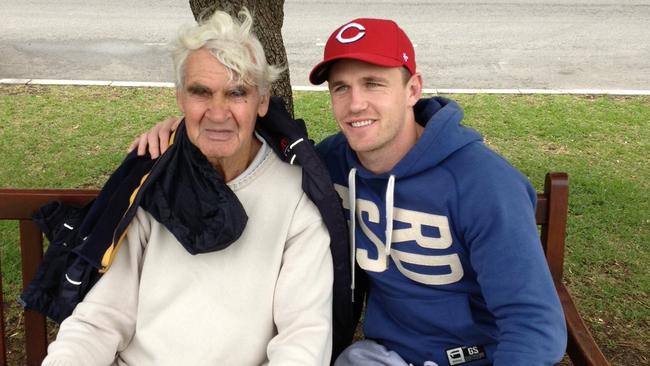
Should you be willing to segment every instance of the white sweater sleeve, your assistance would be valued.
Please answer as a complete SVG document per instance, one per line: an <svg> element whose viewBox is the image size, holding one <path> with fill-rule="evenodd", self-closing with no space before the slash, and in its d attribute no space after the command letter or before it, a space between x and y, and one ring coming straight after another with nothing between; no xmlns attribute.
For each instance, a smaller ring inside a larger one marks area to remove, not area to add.
<svg viewBox="0 0 650 366"><path fill-rule="evenodd" d="M128 345L134 333L138 298L139 276L144 248L148 240L150 227L148 218L142 209L138 208L138 212L128 228L127 236L122 243L111 266L90 291L82 302L78 304L72 315L62 322L56 339L48 348L48 355L42 364L45 366L74 365L113 365L117 354Z"/></svg>
<svg viewBox="0 0 650 366"><path fill-rule="evenodd" d="M331 356L332 336L332 300L333 270L332 259L329 247L329 235L315 206L304 194L294 214L294 216L285 248L282 265L276 286L274 302L274 320L278 333L268 344L267 353L270 365L329 365Z"/></svg>

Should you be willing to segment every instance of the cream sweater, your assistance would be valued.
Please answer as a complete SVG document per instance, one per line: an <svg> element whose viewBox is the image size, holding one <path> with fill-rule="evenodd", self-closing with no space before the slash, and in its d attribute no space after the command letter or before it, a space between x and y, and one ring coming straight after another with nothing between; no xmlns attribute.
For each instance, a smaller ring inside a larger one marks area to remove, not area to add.
<svg viewBox="0 0 650 366"><path fill-rule="evenodd" d="M191 256L168 230L142 209L138 210L112 266L70 316L64 321L43 365L128 365L132 366L163 365L329 365L331 351L332 261L329 249L329 237L316 208L301 190L301 169L284 163L264 147L256 159L260 161L229 184L245 208L249 219L245 231L237 241L222 251Z"/></svg>

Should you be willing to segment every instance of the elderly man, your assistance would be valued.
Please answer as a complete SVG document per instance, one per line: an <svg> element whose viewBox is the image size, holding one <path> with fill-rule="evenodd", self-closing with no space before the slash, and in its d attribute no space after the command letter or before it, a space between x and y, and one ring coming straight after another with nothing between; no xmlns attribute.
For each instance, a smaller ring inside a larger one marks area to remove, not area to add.
<svg viewBox="0 0 650 366"><path fill-rule="evenodd" d="M301 170L280 160L262 137L254 132L256 120L269 112L269 87L280 71L266 62L260 43L251 33L251 16L244 11L240 22L221 12L180 34L174 57L177 75L177 103L185 117L173 139L172 149L165 155L166 169L147 190L121 242L109 256L114 256L111 266L62 325L43 365L326 365L330 363L332 330L332 259L329 248L330 240L318 210L301 188ZM145 177L140 189L148 183Z"/></svg>
<svg viewBox="0 0 650 366"><path fill-rule="evenodd" d="M484 145L479 133L462 125L463 111L455 102L442 97L422 98L422 76L417 72L413 46L404 31L394 21L364 18L351 21L336 29L327 41L323 59L311 72L310 81L316 85L327 81L334 115L341 132L322 141L318 146L349 216L352 251L368 279L364 332L367 339L352 345L336 361L336 366L359 365L551 365L561 360L566 344L566 329L561 306L545 261L535 223L535 192L526 178L501 157ZM168 135L173 122L169 120L139 139L143 142ZM157 143L149 149L157 155ZM141 144L137 146L142 152L147 148Z"/></svg>

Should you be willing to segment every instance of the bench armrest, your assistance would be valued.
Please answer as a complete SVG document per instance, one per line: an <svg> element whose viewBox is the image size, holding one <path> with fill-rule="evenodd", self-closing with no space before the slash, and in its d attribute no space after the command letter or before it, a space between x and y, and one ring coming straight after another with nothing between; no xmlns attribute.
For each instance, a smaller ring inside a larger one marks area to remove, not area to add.
<svg viewBox="0 0 650 366"><path fill-rule="evenodd" d="M568 339L567 352L574 365L582 365L605 366L610 365L600 350L593 337L580 316L569 292L565 285L561 281L554 281L563 308L568 330Z"/></svg>

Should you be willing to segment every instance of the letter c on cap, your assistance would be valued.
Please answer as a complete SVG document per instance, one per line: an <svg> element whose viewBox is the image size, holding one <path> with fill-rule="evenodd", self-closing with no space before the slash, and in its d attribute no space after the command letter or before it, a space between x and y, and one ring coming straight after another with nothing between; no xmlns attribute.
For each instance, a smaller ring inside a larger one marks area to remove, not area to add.
<svg viewBox="0 0 650 366"><path fill-rule="evenodd" d="M348 24L341 28L336 37L337 40L341 43L345 44L354 42L360 39L364 36L365 36L365 27L357 23L352 22ZM343 37L343 33L350 28L355 28L360 31L354 36L350 38L345 38Z"/></svg>

